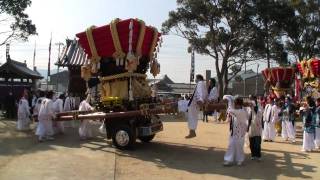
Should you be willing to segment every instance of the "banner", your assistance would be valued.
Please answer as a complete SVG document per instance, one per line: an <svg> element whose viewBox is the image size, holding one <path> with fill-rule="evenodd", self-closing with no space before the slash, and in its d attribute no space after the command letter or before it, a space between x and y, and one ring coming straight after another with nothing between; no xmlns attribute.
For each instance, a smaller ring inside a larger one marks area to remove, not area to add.
<svg viewBox="0 0 320 180"><path fill-rule="evenodd" d="M190 78L190 82L194 82L194 78L195 74L194 76L195 72L194 73L195 69L195 59L194 52L192 49L191 54L191 63Z"/></svg>

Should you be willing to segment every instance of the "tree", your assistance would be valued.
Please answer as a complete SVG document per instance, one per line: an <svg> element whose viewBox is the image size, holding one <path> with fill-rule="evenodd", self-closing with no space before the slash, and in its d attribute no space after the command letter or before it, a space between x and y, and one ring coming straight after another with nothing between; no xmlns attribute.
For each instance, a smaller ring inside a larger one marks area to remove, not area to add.
<svg viewBox="0 0 320 180"><path fill-rule="evenodd" d="M228 84L231 79L237 75L241 68L231 68L238 70L229 77L229 68L236 66L242 67L245 62L251 60L250 49L252 38L250 27L247 9L248 7L245 0L232 1L228 0L177 0L177 10L169 12L169 18L162 25L162 31L165 35L170 32L187 39L192 48L198 53L209 56L214 59L219 86L219 92L220 96L227 92Z"/></svg>
<svg viewBox="0 0 320 180"><path fill-rule="evenodd" d="M27 40L30 35L36 35L36 27L29 18L27 14L23 12L25 11L25 9L31 5L31 0L1 0L0 3L0 46L1 46L14 40L20 39L21 40Z"/></svg>
<svg viewBox="0 0 320 180"><path fill-rule="evenodd" d="M282 65L288 64L288 56L283 39L283 34L285 26L291 21L294 16L294 9L289 6L285 1L271 0L252 0L247 2L250 6L250 20L252 24L253 28L253 32L255 36L253 43L252 49L256 55L262 58L267 60L267 65L269 69L271 60L273 60L279 64Z"/></svg>
<svg viewBox="0 0 320 180"><path fill-rule="evenodd" d="M308 59L315 56L320 54L320 1L317 2L313 0L299 1L295 0L290 0L289 5L294 9L295 13L294 17L290 18L285 25L284 29L285 33L286 43L285 41L287 51L297 59L295 60L301 60Z"/></svg>

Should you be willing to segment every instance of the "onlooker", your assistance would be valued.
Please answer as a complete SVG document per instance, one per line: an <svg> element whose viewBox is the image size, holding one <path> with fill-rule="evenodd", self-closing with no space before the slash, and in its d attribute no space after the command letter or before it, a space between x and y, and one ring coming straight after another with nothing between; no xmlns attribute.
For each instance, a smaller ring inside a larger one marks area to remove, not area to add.
<svg viewBox="0 0 320 180"><path fill-rule="evenodd" d="M250 142L251 158L253 160L258 159L256 160L261 160L261 144L262 126L263 122L262 117L262 111L261 107L259 107L257 100L258 99L254 96L252 96L251 100L253 105L251 106L249 114L248 128L249 142Z"/></svg>
<svg viewBox="0 0 320 180"><path fill-rule="evenodd" d="M17 129L20 130L29 130L30 128L30 107L28 101L27 102L28 97L28 93L25 91L19 102L18 107L18 112Z"/></svg>

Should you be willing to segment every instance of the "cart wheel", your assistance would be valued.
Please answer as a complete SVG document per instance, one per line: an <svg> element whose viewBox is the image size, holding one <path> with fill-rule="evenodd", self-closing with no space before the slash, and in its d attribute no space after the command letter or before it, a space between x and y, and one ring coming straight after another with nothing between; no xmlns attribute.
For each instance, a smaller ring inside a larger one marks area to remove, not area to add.
<svg viewBox="0 0 320 180"><path fill-rule="evenodd" d="M136 141L136 136L132 129L129 127L118 127L114 132L113 136L112 137L113 144L119 149L123 150L132 148L134 145Z"/></svg>
<svg viewBox="0 0 320 180"><path fill-rule="evenodd" d="M155 136L155 134L148 136L144 136L138 137L140 141L145 142L143 143L147 143L151 141L151 139L152 141Z"/></svg>

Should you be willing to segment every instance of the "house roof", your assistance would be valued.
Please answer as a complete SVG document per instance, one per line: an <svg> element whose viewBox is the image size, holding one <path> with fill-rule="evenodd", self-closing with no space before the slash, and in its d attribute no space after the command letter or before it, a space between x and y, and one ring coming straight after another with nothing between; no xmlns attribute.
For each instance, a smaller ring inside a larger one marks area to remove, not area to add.
<svg viewBox="0 0 320 180"><path fill-rule="evenodd" d="M246 79L254 77L258 74L251 69L250 70L244 71L237 72L239 73L232 79L230 80L233 81L237 81L241 80L239 81Z"/></svg>
<svg viewBox="0 0 320 180"><path fill-rule="evenodd" d="M55 77L61 77L68 76L69 75L69 71L67 70L66 70L53 74L52 73L50 77L52 78Z"/></svg>
<svg viewBox="0 0 320 180"><path fill-rule="evenodd" d="M32 70L27 67L26 63L23 63L10 59L10 56L6 63L1 66L0 69L0 75L1 77L14 78L26 78L37 79L41 79L43 78L39 72L35 70L35 71Z"/></svg>
<svg viewBox="0 0 320 180"><path fill-rule="evenodd" d="M84 65L89 63L88 60L87 54L85 53L83 49L79 44L77 40L66 40L66 45L63 49L61 56L61 58L56 64L56 65L65 67L80 66Z"/></svg>
<svg viewBox="0 0 320 180"><path fill-rule="evenodd" d="M196 84L192 84L182 83L171 83L173 84L168 84L171 88L180 89L190 89L190 87L193 88L195 88Z"/></svg>
<svg viewBox="0 0 320 180"><path fill-rule="evenodd" d="M196 84L179 83L174 83L172 84L168 84L168 85L172 90L173 93L177 94L181 94L192 93L194 91Z"/></svg>

